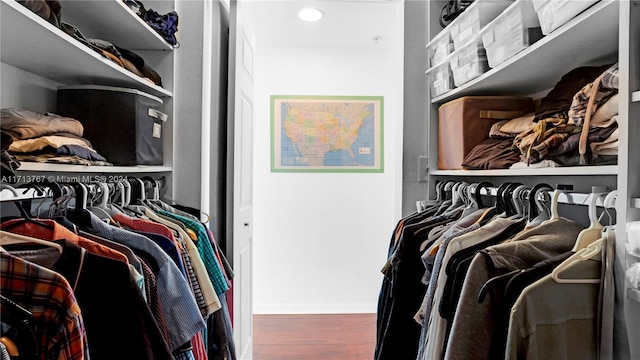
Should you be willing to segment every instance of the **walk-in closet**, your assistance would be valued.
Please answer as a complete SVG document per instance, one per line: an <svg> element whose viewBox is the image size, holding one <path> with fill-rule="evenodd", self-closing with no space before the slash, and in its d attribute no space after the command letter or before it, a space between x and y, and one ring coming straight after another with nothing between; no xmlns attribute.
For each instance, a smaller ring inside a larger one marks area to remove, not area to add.
<svg viewBox="0 0 640 360"><path fill-rule="evenodd" d="M347 360L640 359L640 135L640 0L0 0L0 359L130 360Z"/></svg>

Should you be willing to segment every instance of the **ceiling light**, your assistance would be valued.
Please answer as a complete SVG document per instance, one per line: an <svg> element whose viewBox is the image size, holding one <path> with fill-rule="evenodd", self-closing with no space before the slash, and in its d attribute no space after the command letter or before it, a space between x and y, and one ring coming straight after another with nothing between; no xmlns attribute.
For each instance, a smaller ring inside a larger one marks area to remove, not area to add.
<svg viewBox="0 0 640 360"><path fill-rule="evenodd" d="M305 21L310 22L314 22L319 20L323 17L323 13L319 10L314 8L308 8L301 10L298 14L299 18Z"/></svg>

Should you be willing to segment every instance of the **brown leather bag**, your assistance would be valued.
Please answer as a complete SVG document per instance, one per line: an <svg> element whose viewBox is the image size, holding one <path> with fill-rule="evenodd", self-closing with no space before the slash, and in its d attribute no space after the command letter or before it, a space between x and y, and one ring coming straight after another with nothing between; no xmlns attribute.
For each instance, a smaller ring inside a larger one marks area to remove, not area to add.
<svg viewBox="0 0 640 360"><path fill-rule="evenodd" d="M440 106L438 110L438 168L448 170L463 169L462 164L465 156L477 145L489 137L489 132L493 124L501 120L512 119L535 111L533 98L523 97L499 96L466 96L446 103Z"/></svg>

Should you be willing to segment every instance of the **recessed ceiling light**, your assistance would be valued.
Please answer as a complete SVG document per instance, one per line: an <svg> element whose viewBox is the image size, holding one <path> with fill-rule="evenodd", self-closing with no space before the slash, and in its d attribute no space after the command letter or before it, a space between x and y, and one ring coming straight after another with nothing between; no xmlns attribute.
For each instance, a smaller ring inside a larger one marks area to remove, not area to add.
<svg viewBox="0 0 640 360"><path fill-rule="evenodd" d="M323 17L323 13L319 10L314 8L305 8L298 13L299 18L305 21L310 22L314 22L319 20Z"/></svg>

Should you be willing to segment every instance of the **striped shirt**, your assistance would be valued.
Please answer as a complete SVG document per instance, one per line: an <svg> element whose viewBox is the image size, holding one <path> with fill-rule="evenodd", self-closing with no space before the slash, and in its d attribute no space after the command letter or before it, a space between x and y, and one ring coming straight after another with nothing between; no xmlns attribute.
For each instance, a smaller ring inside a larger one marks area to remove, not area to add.
<svg viewBox="0 0 640 360"><path fill-rule="evenodd" d="M38 335L42 360L90 360L87 338L80 308L70 285L66 279L59 274L45 268L6 253L0 253L0 290L3 295L30 311L38 323Z"/></svg>

